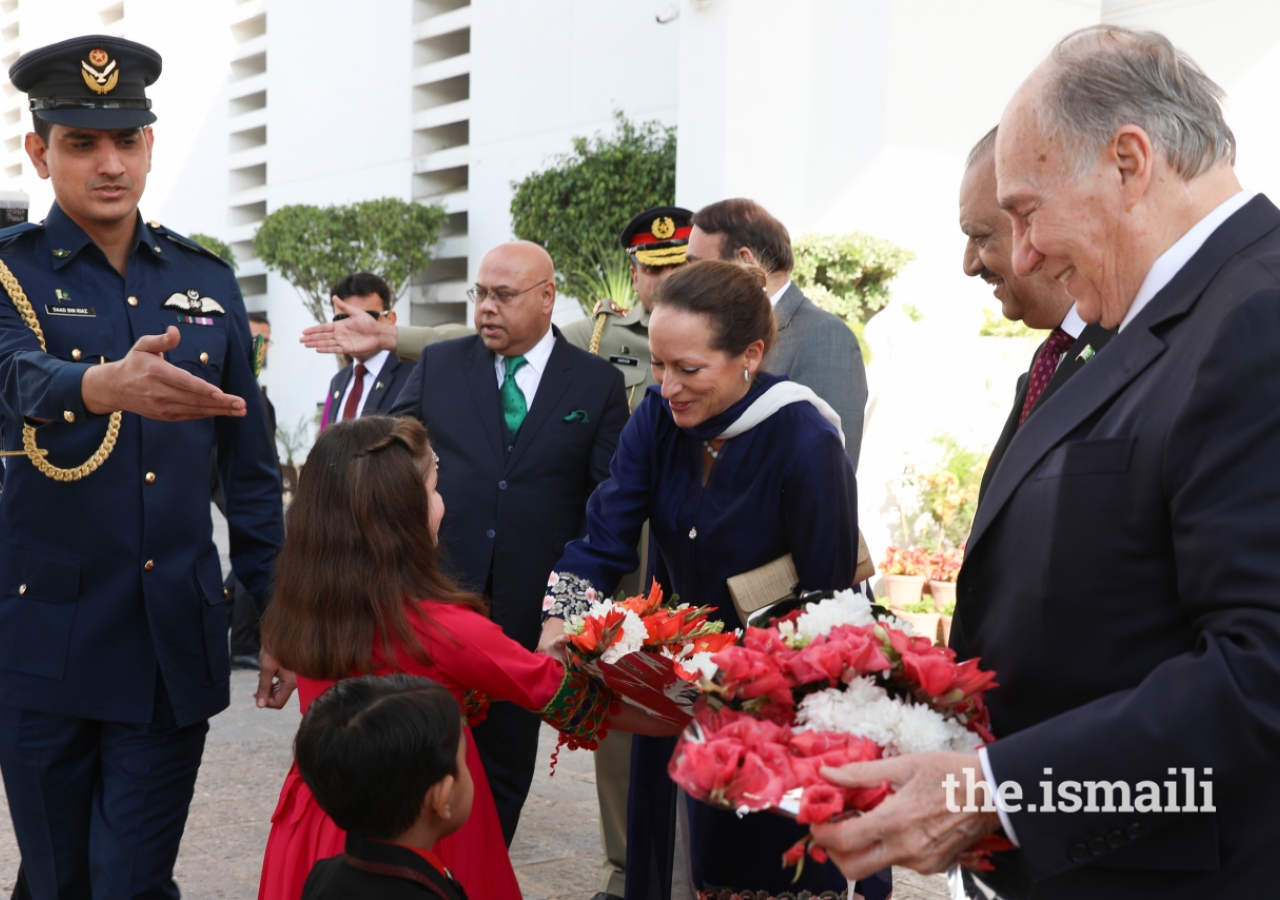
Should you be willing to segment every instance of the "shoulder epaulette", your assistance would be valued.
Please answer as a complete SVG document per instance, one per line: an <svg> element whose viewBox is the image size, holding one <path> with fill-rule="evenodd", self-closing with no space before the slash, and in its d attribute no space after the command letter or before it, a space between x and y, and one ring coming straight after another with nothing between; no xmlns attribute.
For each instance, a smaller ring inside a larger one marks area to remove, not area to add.
<svg viewBox="0 0 1280 900"><path fill-rule="evenodd" d="M164 236L173 242L203 255L227 267L232 268L229 262L208 248L189 238L171 231L157 222L149 222L148 225L153 232Z"/></svg>
<svg viewBox="0 0 1280 900"><path fill-rule="evenodd" d="M616 315L622 316L626 314L627 310L620 306L616 302L609 300L600 300L595 307L592 313L592 317L605 313L610 313Z"/></svg>
<svg viewBox="0 0 1280 900"><path fill-rule="evenodd" d="M0 244L6 243L11 239L35 230L39 230L43 227L42 223L24 222L0 230Z"/></svg>

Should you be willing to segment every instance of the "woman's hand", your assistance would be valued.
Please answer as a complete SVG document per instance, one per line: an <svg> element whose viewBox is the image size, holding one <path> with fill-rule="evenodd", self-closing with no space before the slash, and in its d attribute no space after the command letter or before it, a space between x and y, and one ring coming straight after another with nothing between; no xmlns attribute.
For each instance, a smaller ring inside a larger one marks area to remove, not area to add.
<svg viewBox="0 0 1280 900"><path fill-rule="evenodd" d="M545 620L536 651L553 657L563 664L567 664L567 647L568 639L564 632L564 619L553 617Z"/></svg>
<svg viewBox="0 0 1280 900"><path fill-rule="evenodd" d="M609 717L608 728L649 736L661 737L678 735L683 731L684 725L673 724L657 717L621 699L618 712Z"/></svg>

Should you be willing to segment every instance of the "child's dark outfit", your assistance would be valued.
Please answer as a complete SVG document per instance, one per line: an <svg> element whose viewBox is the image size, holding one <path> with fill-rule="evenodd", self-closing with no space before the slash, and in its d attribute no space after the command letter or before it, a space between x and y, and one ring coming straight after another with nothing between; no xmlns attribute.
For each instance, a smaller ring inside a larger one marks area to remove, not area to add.
<svg viewBox="0 0 1280 900"><path fill-rule="evenodd" d="M301 900L422 900L427 897L442 900L468 900L462 887L431 852L347 834L344 855L317 861L306 881Z"/></svg>

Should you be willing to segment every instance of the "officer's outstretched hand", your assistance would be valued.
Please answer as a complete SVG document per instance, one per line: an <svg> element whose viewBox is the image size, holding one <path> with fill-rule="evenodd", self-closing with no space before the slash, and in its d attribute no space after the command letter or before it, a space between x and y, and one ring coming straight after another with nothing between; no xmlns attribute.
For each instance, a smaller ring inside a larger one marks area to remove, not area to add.
<svg viewBox="0 0 1280 900"><path fill-rule="evenodd" d="M264 648L259 653L259 686L254 695L258 708L282 709L295 690L297 683L296 675L282 668Z"/></svg>
<svg viewBox="0 0 1280 900"><path fill-rule="evenodd" d="M303 344L322 353L344 353L351 356L372 354L384 349L395 351L397 339L396 325L368 316L362 308L348 304L334 295L332 299L335 310L349 317L343 320L311 326L305 329L300 339Z"/></svg>
<svg viewBox="0 0 1280 900"><path fill-rule="evenodd" d="M148 418L164 421L177 421L216 416L246 416L246 405L242 398L222 392L218 387L165 361L162 354L178 346L181 332L171 325L163 335L148 335L139 339L124 358L118 361L90 367L84 374L81 384L82 398L85 408L91 413L102 415L118 410L133 412Z"/></svg>

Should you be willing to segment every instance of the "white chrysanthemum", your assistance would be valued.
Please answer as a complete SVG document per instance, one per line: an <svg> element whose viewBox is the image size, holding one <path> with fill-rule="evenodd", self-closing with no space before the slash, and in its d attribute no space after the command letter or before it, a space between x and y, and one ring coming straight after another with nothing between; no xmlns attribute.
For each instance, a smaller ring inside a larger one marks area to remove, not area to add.
<svg viewBox="0 0 1280 900"><path fill-rule="evenodd" d="M870 601L863 595L850 590L838 591L832 598L806 604L805 611L796 621L796 633L801 637L809 639L827 635L835 626L842 625L866 626L876 621L872 614Z"/></svg>
<svg viewBox="0 0 1280 900"><path fill-rule="evenodd" d="M641 650L648 635L647 630L639 616L632 611L627 610L622 621L620 638L602 654L601 659L604 663L613 664L629 653L637 652Z"/></svg>
<svg viewBox="0 0 1280 900"><path fill-rule="evenodd" d="M608 598L592 602L584 616L592 617L603 618L613 611L616 603Z"/></svg>
<svg viewBox="0 0 1280 900"><path fill-rule="evenodd" d="M698 652L693 654L688 659L680 660L680 665L689 672L697 672L703 679L710 680L720 669L712 660L713 653L708 652Z"/></svg>
<svg viewBox="0 0 1280 900"><path fill-rule="evenodd" d="M892 699L871 677L853 679L845 690L827 689L808 695L797 709L797 731L814 730L846 733L870 739L883 748L886 756L941 750L970 752L981 742L957 722L947 719L929 707Z"/></svg>

